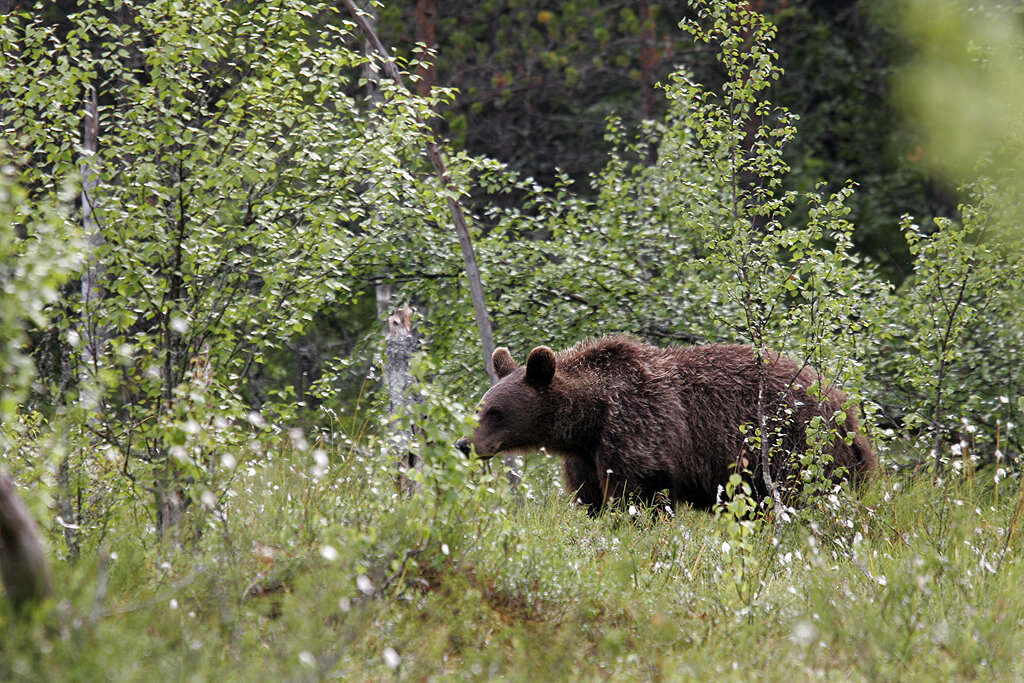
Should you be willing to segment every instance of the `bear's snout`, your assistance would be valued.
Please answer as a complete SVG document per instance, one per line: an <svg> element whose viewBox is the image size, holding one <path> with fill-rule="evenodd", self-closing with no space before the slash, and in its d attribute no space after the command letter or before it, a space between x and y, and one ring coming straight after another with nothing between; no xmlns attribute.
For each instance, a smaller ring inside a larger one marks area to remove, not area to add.
<svg viewBox="0 0 1024 683"><path fill-rule="evenodd" d="M454 445L465 455L470 455L471 445L467 438L463 437L456 441Z"/></svg>

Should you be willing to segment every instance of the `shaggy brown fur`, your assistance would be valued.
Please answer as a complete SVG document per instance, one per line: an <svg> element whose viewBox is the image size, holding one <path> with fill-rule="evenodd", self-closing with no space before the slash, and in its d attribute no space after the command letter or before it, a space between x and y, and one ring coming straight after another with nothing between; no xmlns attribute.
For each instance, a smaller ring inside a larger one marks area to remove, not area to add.
<svg viewBox="0 0 1024 683"><path fill-rule="evenodd" d="M493 363L500 380L482 398L478 426L471 440L463 439L457 445L468 453L471 444L482 458L502 452L545 449L562 457L565 484L592 513L600 510L609 499L631 496L650 503L659 491L667 490L672 503L683 501L705 509L714 505L719 488L737 468L751 471L748 479L759 497L766 495L759 453L749 450L739 426L757 424L759 373L753 348L739 345L711 345L660 349L619 336L585 342L557 354L543 346L533 349L525 366L519 366L504 347L494 351ZM843 394L829 387L819 403L805 389L819 379L815 370L774 354L768 359L762 401L769 426L779 428L782 455L772 458L771 469L774 482L782 482L796 469L793 454L806 451L806 424L816 415L834 427L833 412L842 408ZM875 468L875 454L850 415L827 448L833 457L829 472L840 466L859 479ZM849 446L841 436L855 434Z"/></svg>

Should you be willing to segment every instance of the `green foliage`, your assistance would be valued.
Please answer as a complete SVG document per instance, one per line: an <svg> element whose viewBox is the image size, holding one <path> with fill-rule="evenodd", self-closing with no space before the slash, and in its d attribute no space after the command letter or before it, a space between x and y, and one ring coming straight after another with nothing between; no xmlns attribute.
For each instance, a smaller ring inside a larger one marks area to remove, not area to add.
<svg viewBox="0 0 1024 683"><path fill-rule="evenodd" d="M60 179L78 177L80 163L94 186L85 183L98 231L89 257L101 294L85 302L67 295L55 311L59 341L70 360L46 384L42 404L60 405L71 445L71 470L82 475L72 499L104 500L108 509L147 490L155 496L150 514L161 531L173 522L175 497L186 502L217 488L219 462L237 459L266 421L253 407L281 416L294 414L294 395L276 396L264 387L258 371L269 352L304 332L322 311L347 302L363 277L386 271L395 260L451 261L453 239L435 239L446 205L436 181L421 181L417 171L426 134L419 124L446 93L416 99L385 84L381 100L369 111L353 98L364 57L350 48L352 27L332 10L299 0L281 0L252 7L208 0L181 11L178 2L125 3L112 15L101 2L87 3L63 25L50 25L42 15L15 14L3 24L4 129L33 194L23 213L31 217L59 198ZM78 147L81 101L89 93L98 93L99 150L92 156ZM87 528L106 525L101 519L88 519ZM463 172L453 163L457 183Z"/></svg>
<svg viewBox="0 0 1024 683"><path fill-rule="evenodd" d="M659 154L659 163L650 166L636 161L652 152L664 128L655 126L640 140L627 141L625 131L613 120L606 135L616 149L605 168L592 181L594 200L573 192L566 179L549 191L536 188L526 209L501 212L496 227L481 244L481 258L488 266L487 277L498 297L495 305L503 314L499 321L499 338L521 354L540 341L559 348L586 336L616 332L633 334L664 342L708 337L706 308L713 305L714 288L702 285L716 276L714 268L699 272L694 263L704 252L695 234L699 223L715 221L715 207L692 201L692 185L676 182L682 174L699 186L700 170L693 164L690 150L680 147L671 154ZM545 237L522 246L522 238L533 234Z"/></svg>
<svg viewBox="0 0 1024 683"><path fill-rule="evenodd" d="M1019 251L1007 237L1005 224L999 221L990 184L982 182L975 186L972 203L961 207L961 221L939 221L936 231L927 234L908 218L903 227L910 249L918 260L913 274L891 303L895 310L885 331L892 352L881 365L886 376L885 387L911 409L900 417L908 431L921 430L922 447L931 449L930 458L937 463L948 456L945 445L948 440L956 449L971 448L978 435L986 447L998 451L1001 443L1017 450L1021 441L1019 418L1010 399L1018 391L1022 327L1021 312L1021 260ZM984 459L1003 457L989 453Z"/></svg>
<svg viewBox="0 0 1024 683"><path fill-rule="evenodd" d="M756 595L757 585L757 572L760 561L755 540L759 527L763 521L754 517L760 504L754 499L750 484L738 473L733 473L724 487L721 506L716 509L716 517L724 520L726 540L722 544L723 573L727 582L735 592L735 598L738 604L749 609Z"/></svg>
<svg viewBox="0 0 1024 683"><path fill-rule="evenodd" d="M77 246L73 236L62 235L56 228L64 220L54 205L40 206L38 212L27 213L27 194L17 181L17 168L5 164L0 170L0 283L0 414L0 423L4 426L17 415L29 384L35 378L35 366L25 351L27 327L44 327L47 321L44 308L58 299L60 285L77 263L74 253Z"/></svg>
<svg viewBox="0 0 1024 683"><path fill-rule="evenodd" d="M414 55L420 41L436 35L433 79L461 91L443 110L443 133L471 153L490 156L547 185L556 184L560 169L579 183L600 170L611 147L600 135L607 116L617 117L632 136L650 121L663 119L668 105L655 89L682 62L699 81L716 90L722 79L721 66L710 51L676 28L680 20L696 16L685 0L654 3L637 1L613 4L587 0L552 4L542 0L514 0L510 2L448 2L431 19L416 11L416 1L390 2L381 10L380 27L384 40L401 54ZM941 186L921 161L920 135L903 129L899 109L885 98L892 78L900 73L900 60L910 46L894 32L892 19L871 11L878 3L852 2L834 6L802 1L770 0L756 6L778 31L773 47L785 72L773 87L773 99L801 118L801 134L784 154L794 170L783 181L786 188L805 193L823 180L835 189L851 178L863 189L848 200L858 254L872 259L891 281L900 282L911 263L901 237L892 227L902 213L911 212L925 220L956 209L952 189ZM801 221L806 212L797 205L794 220Z"/></svg>
<svg viewBox="0 0 1024 683"><path fill-rule="evenodd" d="M835 361L853 356L860 339L871 334L880 312L867 304L885 290L864 268L852 251L852 225L845 219L849 212L845 204L854 191L849 183L832 194L825 194L823 185L801 195L782 186L789 167L782 155L796 133L794 115L766 99L765 91L781 75L771 43L775 30L771 24L742 5L726 3L696 3L699 22L686 25L698 40L714 44L727 76L720 97L689 81L683 73L677 74L668 89L669 97L686 105L685 125L695 132L692 143L701 168L711 175L709 184L694 191L707 202L719 202L718 222L699 222L699 238L708 250L703 263L722 278L714 284L728 305L708 311L720 326L732 327L763 353L769 346L797 352L830 378L837 375ZM800 199L806 205L807 221L799 226L787 219Z"/></svg>
<svg viewBox="0 0 1024 683"><path fill-rule="evenodd" d="M778 29L773 45L784 73L772 88L772 100L799 116L799 134L783 153L791 168L784 185L802 194L824 181L834 188L854 179L858 190L845 201L850 222L857 226L853 234L855 252L873 264L889 281L900 283L911 268L912 259L900 234L894 227L902 213L913 213L923 222L955 210L956 199L951 186L944 186L923 160L921 137L914 124L905 120L898 104L886 96L893 81L901 78L905 52L910 48L890 17L879 11L895 3L853 2L834 7L801 2L771 2L758 6ZM806 220L806 207L796 204L791 219L798 223Z"/></svg>
<svg viewBox="0 0 1024 683"><path fill-rule="evenodd" d="M898 100L919 122L926 136L926 161L951 177L958 184L976 179L977 165L989 155L998 154L1009 139L1019 140L1024 131L1024 91L1019 80L1019 64L1024 46L1024 32L1021 27L1022 9L1017 6L986 2L975 4L956 0L937 2L907 1L888 12L913 42L914 49L896 85ZM1018 174L1014 190L1019 191L1021 178ZM951 98L949 92L957 92L959 96Z"/></svg>
<svg viewBox="0 0 1024 683"><path fill-rule="evenodd" d="M912 277L894 303L899 309L889 328L897 351L881 368L892 379L885 384L910 408L902 416L905 427L919 430L921 442L928 442L929 456L937 465L949 457L957 467L967 460L995 463L1000 478L1007 453L1021 450L1020 413L1013 408L1014 396L1020 393L1021 308L1020 211L1023 175L1020 159L1022 93L1016 73L1021 53L1020 9L985 2L976 6L952 1L936 3L905 2L889 14L914 43L896 88L897 98L925 135L924 161L953 181L964 184L957 220L936 219L935 226L918 227L910 217L904 220L903 231L916 261ZM961 95L951 99L945 96L953 90Z"/></svg>

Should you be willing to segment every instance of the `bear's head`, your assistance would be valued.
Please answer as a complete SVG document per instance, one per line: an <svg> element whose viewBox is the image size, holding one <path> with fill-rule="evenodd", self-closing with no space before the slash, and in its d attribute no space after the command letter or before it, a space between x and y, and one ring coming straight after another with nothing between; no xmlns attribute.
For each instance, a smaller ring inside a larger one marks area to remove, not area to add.
<svg viewBox="0 0 1024 683"><path fill-rule="evenodd" d="M532 350L524 367L516 363L507 348L497 348L492 356L492 362L499 381L487 391L481 401L478 416L478 425L471 439L460 439L455 445L468 454L472 445L479 457L488 458L502 452L539 448L548 442L556 403L553 386L555 379L556 361L554 352L544 345Z"/></svg>

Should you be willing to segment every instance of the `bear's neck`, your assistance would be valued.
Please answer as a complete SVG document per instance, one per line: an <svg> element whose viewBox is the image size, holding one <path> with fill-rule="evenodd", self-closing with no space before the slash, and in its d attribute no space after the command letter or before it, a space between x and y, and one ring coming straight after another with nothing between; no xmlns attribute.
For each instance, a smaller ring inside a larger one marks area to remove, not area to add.
<svg viewBox="0 0 1024 683"><path fill-rule="evenodd" d="M596 392L581 392L573 395L573 399L562 403L555 415L550 436L550 443L546 445L549 450L565 456L589 458L593 456L601 437L606 409L606 401Z"/></svg>

